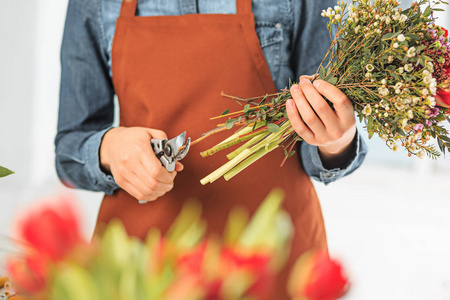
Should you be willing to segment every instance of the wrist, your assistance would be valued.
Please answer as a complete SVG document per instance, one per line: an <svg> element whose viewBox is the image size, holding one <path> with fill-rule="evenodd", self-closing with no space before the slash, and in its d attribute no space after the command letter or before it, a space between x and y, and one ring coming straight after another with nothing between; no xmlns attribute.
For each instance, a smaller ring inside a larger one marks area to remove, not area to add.
<svg viewBox="0 0 450 300"><path fill-rule="evenodd" d="M341 169L346 167L353 157L355 153L357 145L356 144L357 137L356 131L352 138L349 142L343 145L334 145L326 147L327 146L319 146L318 149L319 155L321 159L323 166L327 169L341 168Z"/></svg>
<svg viewBox="0 0 450 300"><path fill-rule="evenodd" d="M111 174L110 165L110 155L109 146L115 135L117 131L119 131L123 129L120 127L115 127L117 128L112 128L105 133L102 139L99 150L99 156L100 168L106 173Z"/></svg>

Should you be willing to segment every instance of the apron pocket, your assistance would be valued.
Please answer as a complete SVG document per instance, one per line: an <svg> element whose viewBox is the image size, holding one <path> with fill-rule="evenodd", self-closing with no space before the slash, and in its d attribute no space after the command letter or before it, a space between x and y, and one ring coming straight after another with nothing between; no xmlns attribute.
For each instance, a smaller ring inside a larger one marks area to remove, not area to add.
<svg viewBox="0 0 450 300"><path fill-rule="evenodd" d="M260 43L262 49L272 76L273 81L276 82L279 72L280 68L281 54L281 44L283 40L283 36L282 27L280 23L263 22L255 22L255 27L256 33L259 39Z"/></svg>

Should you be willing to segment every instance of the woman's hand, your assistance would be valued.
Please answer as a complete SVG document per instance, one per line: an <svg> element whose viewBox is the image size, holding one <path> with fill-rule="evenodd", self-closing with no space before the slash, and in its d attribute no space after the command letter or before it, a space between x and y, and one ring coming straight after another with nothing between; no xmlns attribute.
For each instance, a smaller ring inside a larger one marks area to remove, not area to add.
<svg viewBox="0 0 450 300"><path fill-rule="evenodd" d="M318 146L320 155L325 167L330 168L338 167L351 155L352 147L356 132L354 111L351 103L347 96L340 90L334 86L323 80L316 80L312 84L308 76L302 76L298 85L294 83L290 90L292 97L286 104L286 108L289 119L294 129L303 140L312 145ZM333 103L334 109L330 107L324 97Z"/></svg>
<svg viewBox="0 0 450 300"><path fill-rule="evenodd" d="M109 130L104 136L100 148L100 162L103 169L110 172L113 176L117 184L135 198L142 201L153 201L167 193L173 188L175 177L178 171L182 171L183 167L182 163L176 162L175 171L170 173L162 166L160 161L155 155L152 149L150 141L152 138L159 139L167 139L167 135L163 131L141 127L119 127Z"/></svg>

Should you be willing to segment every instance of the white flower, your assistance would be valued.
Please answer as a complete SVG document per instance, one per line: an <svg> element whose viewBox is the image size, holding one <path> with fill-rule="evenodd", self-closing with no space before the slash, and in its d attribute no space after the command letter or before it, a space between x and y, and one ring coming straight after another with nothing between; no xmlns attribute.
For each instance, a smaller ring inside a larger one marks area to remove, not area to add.
<svg viewBox="0 0 450 300"><path fill-rule="evenodd" d="M417 157L422 159L423 158L425 157L424 152L422 149L421 151L419 151L416 155Z"/></svg>
<svg viewBox="0 0 450 300"><path fill-rule="evenodd" d="M413 105L417 105L421 100L421 98L419 97L413 97L412 102L413 100Z"/></svg>
<svg viewBox="0 0 450 300"><path fill-rule="evenodd" d="M434 97L430 96L428 96L427 99L426 103L431 107L432 107L432 108L436 106L436 101Z"/></svg>
<svg viewBox="0 0 450 300"><path fill-rule="evenodd" d="M408 113L408 118L411 119L415 118L414 117L413 111L412 110L408 110L407 115Z"/></svg>
<svg viewBox="0 0 450 300"><path fill-rule="evenodd" d="M406 56L409 58L414 57L416 55L415 50L416 50L415 47L410 47L407 52Z"/></svg>
<svg viewBox="0 0 450 300"><path fill-rule="evenodd" d="M404 70L407 72L410 72L414 69L413 68L412 64L407 64L404 66Z"/></svg>
<svg viewBox="0 0 450 300"><path fill-rule="evenodd" d="M400 111L404 110L405 107L404 104L403 104L400 102L395 102L395 104L394 104L397 110Z"/></svg>
<svg viewBox="0 0 450 300"><path fill-rule="evenodd" d="M335 17L336 20L340 20L341 19L341 15L340 14L336 14Z"/></svg>
<svg viewBox="0 0 450 300"><path fill-rule="evenodd" d="M381 32L381 29L378 28L376 31L376 33L381 34L382 30Z"/></svg>
<svg viewBox="0 0 450 300"><path fill-rule="evenodd" d="M367 71L372 72L374 70L374 66L371 64L367 64L365 67Z"/></svg>
<svg viewBox="0 0 450 300"><path fill-rule="evenodd" d="M389 55L388 57L388 61L389 63L393 62L394 59L392 55Z"/></svg>
<svg viewBox="0 0 450 300"><path fill-rule="evenodd" d="M399 46L399 45L396 41L393 45L394 48L398 48Z"/></svg>
<svg viewBox="0 0 450 300"><path fill-rule="evenodd" d="M365 74L365 77L368 78L372 77L372 73L369 72Z"/></svg>
<svg viewBox="0 0 450 300"><path fill-rule="evenodd" d="M427 64L427 68L430 72L434 72L434 66L432 62L428 62Z"/></svg>
<svg viewBox="0 0 450 300"><path fill-rule="evenodd" d="M387 141L387 144L389 148L394 149L395 145L396 146L395 142L392 141L392 140L388 140L390 141Z"/></svg>
<svg viewBox="0 0 450 300"><path fill-rule="evenodd" d="M409 120L407 119L403 119L402 122L402 128L405 129L409 124Z"/></svg>
<svg viewBox="0 0 450 300"><path fill-rule="evenodd" d="M429 93L428 89L423 89L422 91L422 95L426 96L430 94Z"/></svg>
<svg viewBox="0 0 450 300"><path fill-rule="evenodd" d="M379 87L378 90L379 94L383 96L385 96L389 95L389 89L387 88Z"/></svg>
<svg viewBox="0 0 450 300"><path fill-rule="evenodd" d="M397 82L394 87L395 89L399 89L404 85L400 82Z"/></svg>
<svg viewBox="0 0 450 300"><path fill-rule="evenodd" d="M388 15L385 20L385 23L388 24L391 22L391 19Z"/></svg>
<svg viewBox="0 0 450 300"><path fill-rule="evenodd" d="M339 6L334 6L334 10L337 12L341 11L341 7Z"/></svg>
<svg viewBox="0 0 450 300"><path fill-rule="evenodd" d="M431 86L431 84L429 88L432 95L436 95L437 91L437 87L435 86Z"/></svg>
<svg viewBox="0 0 450 300"><path fill-rule="evenodd" d="M326 17L326 13L328 13L324 10L322 10L321 16L324 17Z"/></svg>
<svg viewBox="0 0 450 300"><path fill-rule="evenodd" d="M388 84L387 83L387 80L386 79L382 79L381 83L384 85Z"/></svg>
<svg viewBox="0 0 450 300"><path fill-rule="evenodd" d="M364 115L369 116L371 114L372 110L370 104L368 104L364 107L363 111L362 111Z"/></svg>
<svg viewBox="0 0 450 300"><path fill-rule="evenodd" d="M376 21L377 20L380 18L379 14L376 14L375 17Z"/></svg>
<svg viewBox="0 0 450 300"><path fill-rule="evenodd" d="M397 40L401 42L405 41L405 36L402 34L401 34L397 36Z"/></svg>
<svg viewBox="0 0 450 300"><path fill-rule="evenodd" d="M407 16L403 14L402 13L399 19L399 21L403 23L404 22L406 22L407 18Z"/></svg>
<svg viewBox="0 0 450 300"><path fill-rule="evenodd" d="M355 33L358 33L361 27L360 25L356 26L354 29Z"/></svg>
<svg viewBox="0 0 450 300"><path fill-rule="evenodd" d="M347 20L348 23L350 24L354 22L353 18L349 17Z"/></svg>
<svg viewBox="0 0 450 300"><path fill-rule="evenodd" d="M422 73L424 77L427 76L431 75L431 73L427 70L423 70Z"/></svg>
<svg viewBox="0 0 450 300"><path fill-rule="evenodd" d="M431 75L428 75L424 77L423 80L425 84L430 85L432 81L432 79L433 79Z"/></svg>
<svg viewBox="0 0 450 300"><path fill-rule="evenodd" d="M399 68L399 73L403 74L404 70L404 68L402 67Z"/></svg>
<svg viewBox="0 0 450 300"><path fill-rule="evenodd" d="M400 89L396 89L395 92L396 94L400 94L401 92L401 90Z"/></svg>

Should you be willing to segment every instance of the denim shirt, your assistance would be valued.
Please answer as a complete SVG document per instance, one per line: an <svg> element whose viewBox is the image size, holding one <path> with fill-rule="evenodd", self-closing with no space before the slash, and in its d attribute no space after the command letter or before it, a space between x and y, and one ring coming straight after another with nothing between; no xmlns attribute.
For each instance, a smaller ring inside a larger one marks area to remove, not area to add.
<svg viewBox="0 0 450 300"><path fill-rule="evenodd" d="M56 169L61 180L66 184L74 187L103 192L110 195L118 186L112 176L103 172L100 167L99 156L100 143L105 132L112 127L114 118L114 90L111 78L111 52L116 20L120 13L122 0L69 0L61 52L62 74L61 81L58 132L55 140L56 150ZM320 16L321 11L334 4L335 0L252 0L252 8L255 18L255 29L274 81L278 90L286 87L291 79L296 82L301 74L314 74L329 46L330 41L326 25L326 19ZM138 0L137 16L177 15L197 13L208 14L236 14L236 3L232 0ZM327 184L351 173L360 166L368 149L358 134L356 144L356 151L350 161L346 163L344 168L328 170L322 165L317 147L301 142L300 156L306 173L311 177Z"/></svg>

